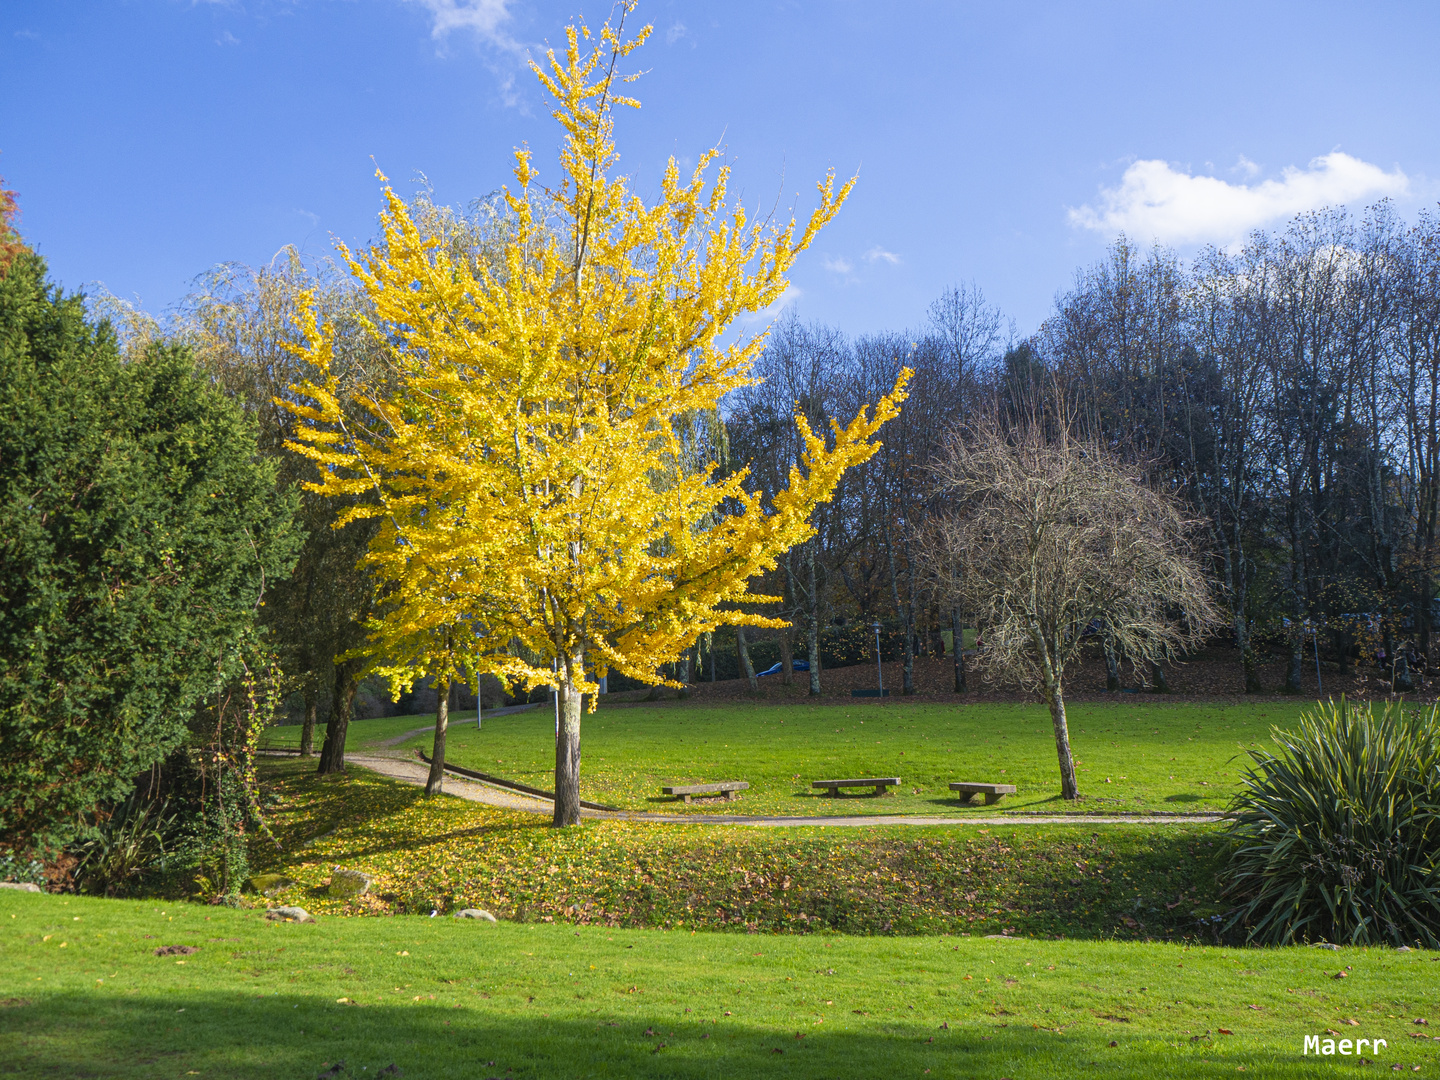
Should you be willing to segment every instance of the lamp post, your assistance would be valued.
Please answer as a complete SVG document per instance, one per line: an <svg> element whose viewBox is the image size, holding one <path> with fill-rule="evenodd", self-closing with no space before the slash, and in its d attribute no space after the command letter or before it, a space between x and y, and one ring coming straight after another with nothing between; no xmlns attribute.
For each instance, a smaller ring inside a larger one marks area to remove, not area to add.
<svg viewBox="0 0 1440 1080"><path fill-rule="evenodd" d="M883 669L881 663L881 625L878 618L871 624L875 632L876 648L877 676L877 686L881 696L884 697L883 678Z"/></svg>

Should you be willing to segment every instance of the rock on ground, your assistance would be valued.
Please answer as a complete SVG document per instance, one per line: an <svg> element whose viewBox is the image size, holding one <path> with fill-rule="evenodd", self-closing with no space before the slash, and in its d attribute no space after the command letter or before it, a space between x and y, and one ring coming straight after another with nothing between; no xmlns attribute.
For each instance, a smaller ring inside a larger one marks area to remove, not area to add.
<svg viewBox="0 0 1440 1080"><path fill-rule="evenodd" d="M42 888L37 884L29 882L0 882L0 889L6 889L38 893L43 892Z"/></svg>
<svg viewBox="0 0 1440 1080"><path fill-rule="evenodd" d="M278 906L267 910L265 918L272 921L290 921L302 923L314 923L316 919L302 908L294 906Z"/></svg>
<svg viewBox="0 0 1440 1080"><path fill-rule="evenodd" d="M331 897L346 898L362 895L369 889L372 883L371 876L360 871L337 869L332 874L328 888L328 893Z"/></svg>
<svg viewBox="0 0 1440 1080"><path fill-rule="evenodd" d="M486 910L480 909L468 908L455 912L454 917L458 919L472 919L486 921L492 923L497 923L497 919L493 914Z"/></svg>

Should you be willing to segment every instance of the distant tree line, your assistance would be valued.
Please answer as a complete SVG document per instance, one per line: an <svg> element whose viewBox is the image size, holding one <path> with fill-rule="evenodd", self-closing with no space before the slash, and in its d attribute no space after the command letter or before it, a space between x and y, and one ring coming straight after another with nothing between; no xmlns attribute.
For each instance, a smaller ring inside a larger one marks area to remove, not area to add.
<svg viewBox="0 0 1440 1080"><path fill-rule="evenodd" d="M834 329L787 320L775 327L756 374L766 381L736 396L725 415L732 461L750 467L763 486L784 475L796 460L784 420L796 408L812 418L838 414L907 365L915 369L912 396L873 460L850 474L817 519L817 537L793 553L773 591L783 591L801 640L815 628L877 618L903 635L903 692L913 690L912 658L969 618L929 588L917 552L928 523L947 506L933 479L949 433L993 416L1016 422L1037 412L1059 413L1076 436L1097 441L1157 490L1179 496L1202 527L1228 637L1243 659L1243 691L1257 691L1259 655L1278 652L1287 659L1283 690L1298 693L1303 667L1321 656L1345 673L1357 659L1379 666L1395 690L1411 690L1430 665L1437 610L1435 577L1437 507L1440 503L1440 216L1425 212L1410 226L1385 202L1357 215L1333 209L1302 215L1280 232L1257 232L1237 251L1206 249L1186 263L1163 247L1144 251L1122 236L1099 263L1080 271L1036 333L1018 341L975 285L951 289L932 305L927 323L915 331L846 338ZM966 685L961 658L957 658L956 689Z"/></svg>

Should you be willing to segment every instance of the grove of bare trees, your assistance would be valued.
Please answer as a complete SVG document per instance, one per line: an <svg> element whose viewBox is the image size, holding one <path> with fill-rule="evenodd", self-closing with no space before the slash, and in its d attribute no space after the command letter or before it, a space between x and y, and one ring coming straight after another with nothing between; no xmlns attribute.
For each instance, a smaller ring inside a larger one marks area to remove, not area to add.
<svg viewBox="0 0 1440 1080"><path fill-rule="evenodd" d="M1440 215L1429 211L1408 224L1383 202L1357 215L1338 209L1304 214L1279 231L1257 232L1238 250L1205 249L1191 259L1117 239L1101 263L1081 270L1035 334L1019 340L975 285L952 289L932 304L926 324L912 331L846 338L832 328L781 322L757 371L768 382L732 400L725 414L733 461L773 484L795 463L794 448L776 436L791 411L838 416L907 366L915 369L911 398L875 458L852 474L815 521L818 536L791 558L781 590L801 638L824 637L837 657L876 618L886 627L887 658L902 660L902 692L913 690L911 662L982 618L960 594L935 588L919 556L920 538L953 501L932 474L952 432L983 417L1014 426L1039 413L1064 414L1068 436L1099 446L1150 490L1173 497L1194 522L1223 624L1217 639L1238 653L1236 692L1261 690L1260 659L1283 657L1283 691L1297 693L1306 668L1349 671L1366 664L1397 691L1412 689L1434 663L1436 527L1440 511ZM1163 690L1165 674L1140 651L1130 661ZM956 650L956 690L966 687L963 652ZM1114 679L1119 647L1108 653Z"/></svg>

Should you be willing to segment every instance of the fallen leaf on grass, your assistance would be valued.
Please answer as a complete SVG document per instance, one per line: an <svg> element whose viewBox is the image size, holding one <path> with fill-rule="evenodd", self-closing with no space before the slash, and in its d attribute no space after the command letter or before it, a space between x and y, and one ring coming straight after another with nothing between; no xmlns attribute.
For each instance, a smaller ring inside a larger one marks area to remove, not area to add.
<svg viewBox="0 0 1440 1080"><path fill-rule="evenodd" d="M1234 1033L1231 1029L1220 1028L1216 1029L1219 1034L1226 1035L1233 1035Z"/></svg>

